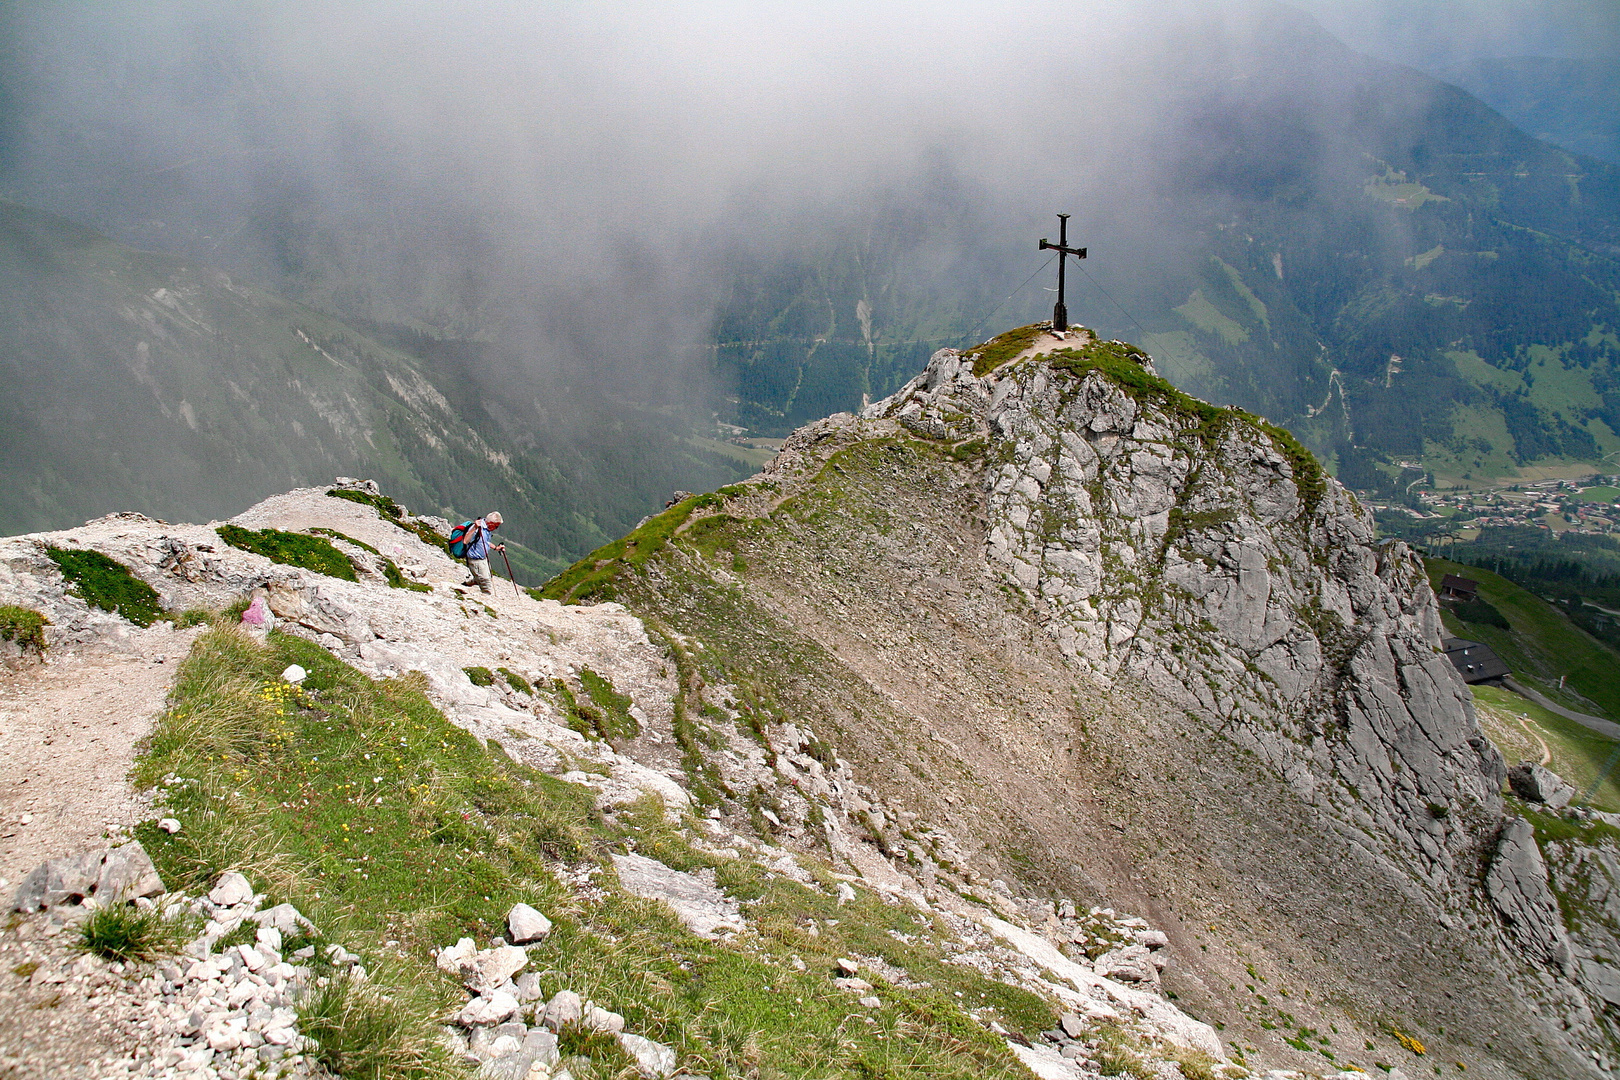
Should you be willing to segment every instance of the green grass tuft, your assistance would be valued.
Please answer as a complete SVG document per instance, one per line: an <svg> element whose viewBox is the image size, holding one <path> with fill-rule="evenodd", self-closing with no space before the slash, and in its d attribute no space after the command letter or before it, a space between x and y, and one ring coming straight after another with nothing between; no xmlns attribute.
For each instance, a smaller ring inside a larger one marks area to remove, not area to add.
<svg viewBox="0 0 1620 1080"><path fill-rule="evenodd" d="M628 535L596 550L530 593L537 599L552 599L567 603L581 603L611 600L614 595L614 583L623 571L638 569L662 549L696 511L722 506L726 496L718 491L689 498L646 521Z"/></svg>
<svg viewBox="0 0 1620 1080"><path fill-rule="evenodd" d="M634 738L640 731L639 723L629 711L632 701L629 697L617 692L609 680L588 668L581 668L579 676L582 686L593 703L601 710L598 731L602 738L609 740Z"/></svg>
<svg viewBox="0 0 1620 1080"><path fill-rule="evenodd" d="M273 529L255 531L228 524L217 528L217 532L225 542L234 547L269 558L272 562L294 566L352 582L358 581L358 576L351 561L327 540L319 537Z"/></svg>
<svg viewBox="0 0 1620 1080"><path fill-rule="evenodd" d="M393 560L371 545L336 530L323 527L314 527L309 530L312 534L319 534L341 540L374 554L382 561L384 576L390 587L408 589L414 591L431 592L431 586L408 579Z"/></svg>
<svg viewBox="0 0 1620 1080"><path fill-rule="evenodd" d="M155 908L140 910L131 905L116 904L108 907L97 907L80 926L77 947L111 961L128 962L153 960L160 956L177 954L190 937L191 928L185 919L167 919Z"/></svg>
<svg viewBox="0 0 1620 1080"><path fill-rule="evenodd" d="M404 510L392 498L382 495L372 495L363 491L348 489L331 489L326 492L327 496L374 507L379 510L382 516L396 521L403 517Z"/></svg>
<svg viewBox="0 0 1620 1080"><path fill-rule="evenodd" d="M533 687L524 677L506 667L499 667L497 671L514 691L521 693L533 693Z"/></svg>
<svg viewBox="0 0 1620 1080"><path fill-rule="evenodd" d="M475 686L488 687L493 685L496 676L489 668L482 666L472 666L463 668L464 672Z"/></svg>
<svg viewBox="0 0 1620 1080"><path fill-rule="evenodd" d="M16 642L24 650L31 649L42 653L47 649L42 629L51 623L42 613L16 605L0 605L0 639Z"/></svg>
<svg viewBox="0 0 1620 1080"><path fill-rule="evenodd" d="M318 986L298 1008L299 1032L316 1043L312 1056L336 1076L358 1080L383 1080L394 1077L459 1075L412 1011L423 1004L412 995L400 996L387 994L370 981L360 982L345 974L330 976L324 986Z"/></svg>
<svg viewBox="0 0 1620 1080"><path fill-rule="evenodd" d="M329 496L377 508L382 519L413 535L432 548L447 549L447 539L428 526L419 522L404 520L404 510L388 496L374 496L363 492L344 489L333 489L325 493Z"/></svg>
<svg viewBox="0 0 1620 1080"><path fill-rule="evenodd" d="M118 614L138 626L148 627L164 614L161 598L153 588L137 577L126 567L100 552L86 549L66 549L47 547L45 553L60 569L69 586L69 592L95 607Z"/></svg>
<svg viewBox="0 0 1620 1080"><path fill-rule="evenodd" d="M1037 323L1009 330L967 351L966 355L972 362L973 375L982 377L990 373L1025 350L1041 334L1050 331L1051 323Z"/></svg>

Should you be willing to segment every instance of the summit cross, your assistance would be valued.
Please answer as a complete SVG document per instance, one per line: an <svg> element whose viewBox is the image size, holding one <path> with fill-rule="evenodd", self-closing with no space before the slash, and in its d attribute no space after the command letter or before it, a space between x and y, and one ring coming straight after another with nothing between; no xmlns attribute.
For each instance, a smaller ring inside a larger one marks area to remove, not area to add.
<svg viewBox="0 0 1620 1080"><path fill-rule="evenodd" d="M1053 313L1052 324L1054 331L1066 331L1068 327L1065 299L1065 269L1066 257L1072 255L1079 259L1085 259L1087 255L1087 248L1072 248L1067 246L1066 235L1067 221L1070 215L1060 213L1060 238L1058 244L1052 244L1045 238L1040 239L1039 250L1055 250L1059 261L1057 299Z"/></svg>

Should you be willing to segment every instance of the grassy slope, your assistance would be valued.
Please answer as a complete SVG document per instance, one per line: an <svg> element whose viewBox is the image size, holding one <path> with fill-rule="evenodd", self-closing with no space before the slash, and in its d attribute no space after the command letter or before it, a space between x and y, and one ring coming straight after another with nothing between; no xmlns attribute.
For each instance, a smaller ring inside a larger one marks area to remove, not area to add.
<svg viewBox="0 0 1620 1080"><path fill-rule="evenodd" d="M418 1047L388 1075L435 1075L449 1067L433 1044L437 1017L458 998L430 954L465 933L488 943L514 901L531 902L556 920L556 932L529 954L548 994L570 987L627 1016L628 1029L676 1045L686 1068L713 1076L1008 1077L1025 1075L1000 1042L963 1014L962 1003L992 1007L1005 1024L1032 1034L1054 1022L1050 1011L1033 996L940 960L931 925L912 909L887 906L868 893L840 908L831 895L692 848L652 801L609 826L593 813L591 793L515 763L446 722L409 678L374 683L309 643L275 634L266 648L228 630L202 637L181 671L171 703L137 768L140 782L161 785L165 806L185 827L172 838L147 825L140 832L171 885L196 890L224 869L243 869L273 899L297 903L329 937L362 954L376 981L404 1007L405 1021L391 1038ZM753 928L733 947L687 934L662 905L625 897L604 874L605 895L583 904L555 876L561 860L592 866L629 847L683 869L714 868L719 886L742 901ZM884 1008L866 1011L830 984L834 957L851 953L880 956L933 988L904 990L878 982ZM575 1077L607 1076L626 1063L614 1046L580 1040L572 1045L597 1059L574 1069ZM295 693L276 677L289 661L309 669L308 693Z"/></svg>
<svg viewBox="0 0 1620 1080"><path fill-rule="evenodd" d="M1620 655L1579 629L1551 605L1495 573L1439 559L1424 560L1431 582L1437 589L1442 575L1451 573L1480 582L1480 595L1494 605L1511 624L1510 630L1462 622L1443 610L1447 632L1490 645L1514 671L1514 675L1570 708L1620 720ZM1558 690L1559 676L1565 676L1570 693Z"/></svg>
<svg viewBox="0 0 1620 1080"><path fill-rule="evenodd" d="M1551 757L1548 767L1584 792L1598 776L1616 748L1614 741L1551 712L1508 690L1486 686L1474 686L1473 693L1480 720L1487 734L1511 764L1522 760L1541 761L1541 748L1516 718L1524 718L1530 728L1546 745ZM1620 812L1620 778L1611 773L1594 793L1591 805L1599 809Z"/></svg>

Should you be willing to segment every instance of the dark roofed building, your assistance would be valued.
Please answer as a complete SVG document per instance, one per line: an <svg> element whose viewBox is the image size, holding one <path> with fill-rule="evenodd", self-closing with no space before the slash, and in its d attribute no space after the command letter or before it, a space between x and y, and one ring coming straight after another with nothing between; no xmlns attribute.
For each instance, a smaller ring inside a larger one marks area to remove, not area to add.
<svg viewBox="0 0 1620 1080"><path fill-rule="evenodd" d="M1479 587L1479 582L1473 580L1446 573L1443 577L1439 592L1441 598L1466 602L1476 599Z"/></svg>
<svg viewBox="0 0 1620 1080"><path fill-rule="evenodd" d="M1489 646L1481 643L1458 638L1446 638L1442 644L1448 657L1468 684L1496 681L1510 674L1511 670Z"/></svg>

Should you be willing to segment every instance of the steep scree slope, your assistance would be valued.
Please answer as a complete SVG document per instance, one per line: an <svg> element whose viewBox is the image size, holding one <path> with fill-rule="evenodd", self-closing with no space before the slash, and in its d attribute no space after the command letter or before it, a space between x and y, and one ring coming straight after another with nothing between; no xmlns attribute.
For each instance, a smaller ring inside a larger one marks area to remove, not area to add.
<svg viewBox="0 0 1620 1080"><path fill-rule="evenodd" d="M1284 432L1237 410L1219 410L1173 391L1138 350L1078 333L1040 336L1009 363L944 349L893 398L801 429L761 477L676 511L686 522L659 518L553 581L557 598L614 597L688 642L707 681L738 687L749 711L796 720L830 736L890 804L944 825L967 851L960 865L929 849L913 821L875 821L872 830L904 881L920 889L999 878L1032 895L1080 895L1143 911L1193 963L1168 982L1193 1013L1225 1018L1228 1037L1317 1061L1299 1028L1419 1033L1433 1057L1537 1075L1588 1075L1612 1032L1582 988L1539 856L1503 814L1503 761L1477 727L1468 695L1438 651L1439 619L1419 562L1401 543L1376 545L1369 516Z"/></svg>

